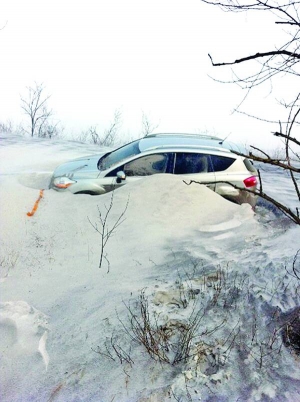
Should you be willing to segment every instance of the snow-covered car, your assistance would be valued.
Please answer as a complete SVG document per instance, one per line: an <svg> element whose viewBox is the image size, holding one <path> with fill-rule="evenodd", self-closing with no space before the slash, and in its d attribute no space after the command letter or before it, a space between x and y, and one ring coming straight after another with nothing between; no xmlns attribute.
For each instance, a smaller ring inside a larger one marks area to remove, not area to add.
<svg viewBox="0 0 300 402"><path fill-rule="evenodd" d="M154 134L134 141L115 150L92 156L77 159L63 164L56 168L51 179L50 188L60 191L70 191L75 194L84 194L99 195L113 190L119 187L153 174L172 174L181 175L187 180L193 180L205 185L222 196L239 204L248 203L254 207L256 203L256 196L245 190L255 190L258 184L257 171L250 160L235 153L243 151L236 144L215 137L191 134Z"/></svg>

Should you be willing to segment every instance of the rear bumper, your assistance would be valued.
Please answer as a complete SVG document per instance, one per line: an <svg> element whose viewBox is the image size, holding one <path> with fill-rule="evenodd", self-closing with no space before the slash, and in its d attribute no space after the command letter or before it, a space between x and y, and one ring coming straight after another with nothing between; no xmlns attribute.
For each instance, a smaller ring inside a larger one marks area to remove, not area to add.
<svg viewBox="0 0 300 402"><path fill-rule="evenodd" d="M244 190L243 182L242 181L238 182L229 183L221 182L217 182L215 190L218 194L231 201L238 204L248 203L253 208L255 207L258 196L253 193L251 193L256 191L256 186L250 187Z"/></svg>
<svg viewBox="0 0 300 402"><path fill-rule="evenodd" d="M258 196L247 191L241 190L238 191L240 192L236 195L235 196L231 195L222 195L222 196L230 201L231 201L238 204L248 203L254 210L255 207L257 202Z"/></svg>

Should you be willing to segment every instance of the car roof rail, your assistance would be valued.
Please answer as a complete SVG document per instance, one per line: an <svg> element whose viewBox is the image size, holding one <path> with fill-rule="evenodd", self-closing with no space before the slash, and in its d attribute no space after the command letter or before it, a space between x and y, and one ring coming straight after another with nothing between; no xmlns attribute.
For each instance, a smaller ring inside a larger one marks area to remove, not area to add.
<svg viewBox="0 0 300 402"><path fill-rule="evenodd" d="M177 148L181 149L185 151L189 150L194 151L196 150L201 151L216 151L228 153L232 153L230 149L213 146L209 146L205 145L201 146L197 145L193 145L175 144L164 144L162 145L158 145L143 149L145 150L143 151L148 151L166 148L171 149L177 149Z"/></svg>
<svg viewBox="0 0 300 402"><path fill-rule="evenodd" d="M215 140L222 141L222 142L224 141L223 139L216 136L209 135L205 134L193 133L153 133L145 136L144 138L150 138L162 136L183 136L192 137Z"/></svg>

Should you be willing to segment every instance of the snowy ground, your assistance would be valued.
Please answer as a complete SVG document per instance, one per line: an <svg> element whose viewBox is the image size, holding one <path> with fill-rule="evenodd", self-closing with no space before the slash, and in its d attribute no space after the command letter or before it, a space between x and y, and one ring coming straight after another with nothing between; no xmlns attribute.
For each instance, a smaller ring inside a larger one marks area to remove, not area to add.
<svg viewBox="0 0 300 402"><path fill-rule="evenodd" d="M107 243L104 260L101 269L99 263L101 238L92 225L99 224L99 211L105 212L111 201L111 194L94 197L46 190L34 216L28 217L41 188L47 189L51 173L57 165L69 159L99 152L98 148L73 142L31 139L3 134L0 138L0 207L1 237L0 370L1 402L54 401L141 402L156 401L300 401L300 371L298 357L283 345L280 331L283 314L299 305L299 282L289 274L299 245L300 228L265 206L259 206L255 214L248 205L233 205L202 185L186 186L179 177L166 175L147 178L115 192L108 222L110 229L128 205L124 220ZM292 203L286 176L276 176L276 182L281 195ZM153 338L149 343L154 359L137 340L141 332ZM150 326L146 331L141 318L142 307ZM265 172L266 186L271 186L272 176Z"/></svg>

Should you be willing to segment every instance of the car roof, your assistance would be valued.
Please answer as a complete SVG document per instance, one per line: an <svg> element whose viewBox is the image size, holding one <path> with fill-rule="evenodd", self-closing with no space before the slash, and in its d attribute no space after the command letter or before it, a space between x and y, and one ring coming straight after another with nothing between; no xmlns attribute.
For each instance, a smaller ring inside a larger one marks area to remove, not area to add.
<svg viewBox="0 0 300 402"><path fill-rule="evenodd" d="M199 149L208 151L210 150L226 152L234 151L239 152L243 152L243 149L236 144L233 143L214 136L196 134L174 133L159 133L157 134L151 134L147 136L142 138L139 143L139 147L141 152L143 152L160 148L170 148L174 149L178 148L187 150L188 149Z"/></svg>

